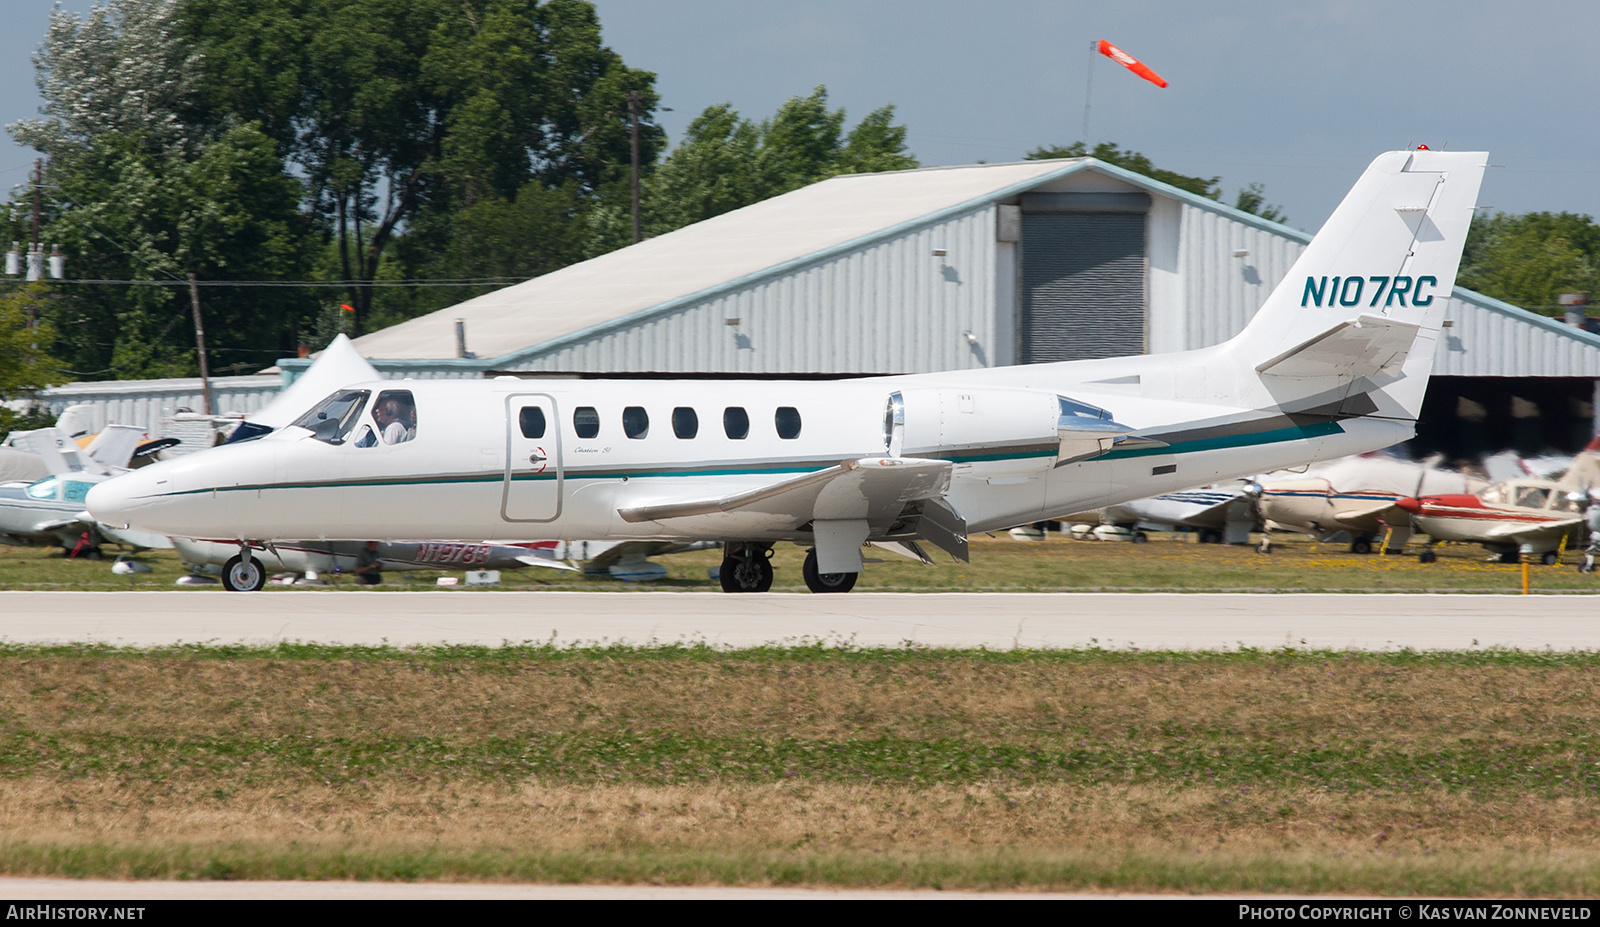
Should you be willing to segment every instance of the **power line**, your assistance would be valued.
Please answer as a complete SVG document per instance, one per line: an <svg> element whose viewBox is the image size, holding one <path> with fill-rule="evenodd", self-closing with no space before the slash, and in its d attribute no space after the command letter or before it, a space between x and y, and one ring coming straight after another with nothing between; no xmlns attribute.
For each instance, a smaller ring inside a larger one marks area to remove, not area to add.
<svg viewBox="0 0 1600 927"><path fill-rule="evenodd" d="M338 281L208 280L197 280L196 285L200 287L327 288L374 287L394 288L399 287L455 287L504 286L524 282L534 277L494 277L487 278L379 280L369 281L352 280ZM189 281L93 279L64 279L52 281L52 284L178 287L188 287Z"/></svg>

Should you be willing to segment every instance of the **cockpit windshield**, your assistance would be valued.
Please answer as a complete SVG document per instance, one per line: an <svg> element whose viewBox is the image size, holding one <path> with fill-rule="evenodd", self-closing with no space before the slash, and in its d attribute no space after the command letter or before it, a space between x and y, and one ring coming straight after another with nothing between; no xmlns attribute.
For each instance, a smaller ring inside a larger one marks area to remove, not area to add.
<svg viewBox="0 0 1600 927"><path fill-rule="evenodd" d="M370 390L340 390L325 399L291 425L310 430L315 439L331 444L341 444L355 425L369 398Z"/></svg>

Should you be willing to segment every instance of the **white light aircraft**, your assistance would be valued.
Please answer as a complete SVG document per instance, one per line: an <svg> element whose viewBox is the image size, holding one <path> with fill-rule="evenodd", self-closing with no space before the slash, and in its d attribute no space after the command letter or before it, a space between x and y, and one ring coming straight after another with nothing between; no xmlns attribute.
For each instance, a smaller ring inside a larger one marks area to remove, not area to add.
<svg viewBox="0 0 1600 927"><path fill-rule="evenodd" d="M966 560L968 532L1005 528L1194 485L1386 447L1412 436L1485 164L1484 153L1418 150L1385 153L1372 163L1243 332L1223 344L1182 353L834 381L529 379L382 381L342 387L278 432L154 465L94 487L87 507L101 521L170 535L238 539L243 558L258 544L279 539L524 538L726 541L720 583L730 593L771 588L771 545L786 541L809 547L803 577L814 592L846 591L856 583L865 541L925 560L924 541Z"/></svg>

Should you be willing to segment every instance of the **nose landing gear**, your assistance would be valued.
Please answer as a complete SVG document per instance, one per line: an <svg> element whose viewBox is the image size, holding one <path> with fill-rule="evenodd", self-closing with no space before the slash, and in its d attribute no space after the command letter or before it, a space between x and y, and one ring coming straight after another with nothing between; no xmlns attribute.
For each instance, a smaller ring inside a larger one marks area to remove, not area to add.
<svg viewBox="0 0 1600 927"><path fill-rule="evenodd" d="M262 563L246 553L236 555L227 561L223 569L222 584L229 591L244 591L251 592L260 590L265 584L265 572Z"/></svg>

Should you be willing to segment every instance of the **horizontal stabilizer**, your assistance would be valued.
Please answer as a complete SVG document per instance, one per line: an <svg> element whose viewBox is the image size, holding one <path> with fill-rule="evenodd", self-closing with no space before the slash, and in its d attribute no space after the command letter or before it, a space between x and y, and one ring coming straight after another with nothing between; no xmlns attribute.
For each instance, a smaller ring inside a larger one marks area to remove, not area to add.
<svg viewBox="0 0 1600 927"><path fill-rule="evenodd" d="M1298 379L1331 377L1347 381L1364 376L1398 376L1420 327L1410 322L1399 322L1374 315L1363 315L1352 322L1343 322L1259 365L1256 369L1265 376L1286 376Z"/></svg>
<svg viewBox="0 0 1600 927"><path fill-rule="evenodd" d="M1333 378L1348 381L1363 377L1397 377L1420 328L1417 324L1363 314L1357 320L1344 322L1257 366L1257 371L1266 376L1293 378Z"/></svg>

